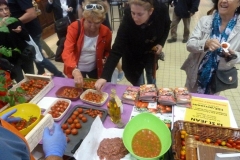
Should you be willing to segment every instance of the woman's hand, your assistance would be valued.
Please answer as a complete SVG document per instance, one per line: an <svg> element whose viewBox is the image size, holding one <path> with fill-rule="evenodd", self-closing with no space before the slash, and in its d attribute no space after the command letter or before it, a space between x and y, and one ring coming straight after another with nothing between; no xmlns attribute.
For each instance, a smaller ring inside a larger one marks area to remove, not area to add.
<svg viewBox="0 0 240 160"><path fill-rule="evenodd" d="M72 6L71 8L70 6L67 10L67 12L72 12L73 10Z"/></svg>
<svg viewBox="0 0 240 160"><path fill-rule="evenodd" d="M229 52L224 52L224 49L223 52L225 56L225 60L228 62L232 60L237 58L237 55L234 53L236 52L231 49L228 49Z"/></svg>
<svg viewBox="0 0 240 160"><path fill-rule="evenodd" d="M210 39L206 41L205 45L205 49L208 49L210 51L214 51L219 48L221 47L221 45L217 39Z"/></svg>
<svg viewBox="0 0 240 160"><path fill-rule="evenodd" d="M152 48L152 49L156 55L159 55L162 51L162 46L158 44L157 45Z"/></svg>
<svg viewBox="0 0 240 160"><path fill-rule="evenodd" d="M101 91L102 87L105 85L106 81L105 79L98 79L95 84L95 88L97 91Z"/></svg>
<svg viewBox="0 0 240 160"><path fill-rule="evenodd" d="M21 32L22 30L21 26L19 26L15 29L13 29L11 30L17 33Z"/></svg>
<svg viewBox="0 0 240 160"><path fill-rule="evenodd" d="M78 87L82 88L83 84L83 78L81 73L79 69L74 69L72 73L72 76L73 74L75 85L76 83Z"/></svg>

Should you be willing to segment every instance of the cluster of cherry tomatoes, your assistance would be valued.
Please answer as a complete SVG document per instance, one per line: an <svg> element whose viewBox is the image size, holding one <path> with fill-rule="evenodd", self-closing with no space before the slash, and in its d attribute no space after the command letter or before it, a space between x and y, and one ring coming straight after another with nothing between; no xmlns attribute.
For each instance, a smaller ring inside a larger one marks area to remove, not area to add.
<svg viewBox="0 0 240 160"><path fill-rule="evenodd" d="M95 89L95 81L84 81L83 86L83 88L90 89Z"/></svg>
<svg viewBox="0 0 240 160"><path fill-rule="evenodd" d="M66 135L68 143L70 141L69 137L67 135L73 134L71 135L77 135L79 131L77 130L82 128L82 126L81 122L84 123L86 123L88 120L86 116L86 114L91 117L94 118L98 115L100 116L100 118L102 117L103 113L102 111L93 109L88 109L84 110L83 108L77 108L69 117L63 125L61 126Z"/></svg>
<svg viewBox="0 0 240 160"><path fill-rule="evenodd" d="M50 108L51 109L47 112L52 115L53 118L57 118L61 116L62 113L66 110L69 105L69 102L63 100L59 100Z"/></svg>
<svg viewBox="0 0 240 160"><path fill-rule="evenodd" d="M65 88L59 95L60 97L71 98L75 98L79 96L80 94L79 90L76 88Z"/></svg>
<svg viewBox="0 0 240 160"><path fill-rule="evenodd" d="M19 121L17 122L11 122L11 126L12 124L17 130L21 130L26 128L36 121L37 119L37 117L30 117L29 120L27 120L23 118Z"/></svg>
<svg viewBox="0 0 240 160"><path fill-rule="evenodd" d="M211 139L212 138L207 138L202 140L199 135L194 135L196 141L199 141L206 144L218 146L226 147L240 150L240 139L236 140L231 139L233 138L223 139L219 139L219 138L215 140ZM188 135L188 134L185 130L181 130L180 132L181 136L181 144L182 146L180 154L180 159L185 160L186 158L186 148L185 139Z"/></svg>
<svg viewBox="0 0 240 160"><path fill-rule="evenodd" d="M29 80L25 81L27 82L21 83L21 88L26 91L26 94L31 97L33 97L39 93L49 82L46 80L36 79L33 79Z"/></svg>
<svg viewBox="0 0 240 160"><path fill-rule="evenodd" d="M103 99L103 98L102 94L98 94L90 91L84 95L83 98L84 100L96 103L101 103Z"/></svg>

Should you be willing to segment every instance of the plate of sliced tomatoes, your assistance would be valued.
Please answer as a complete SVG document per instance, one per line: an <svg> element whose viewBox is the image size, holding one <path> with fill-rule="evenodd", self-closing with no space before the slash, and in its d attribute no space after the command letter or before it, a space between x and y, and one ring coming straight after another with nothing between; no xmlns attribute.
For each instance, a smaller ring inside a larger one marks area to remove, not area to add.
<svg viewBox="0 0 240 160"><path fill-rule="evenodd" d="M108 93L104 92L100 92L92 89L86 89L88 90L84 91L80 97L81 100L86 103L97 106L102 106L106 101L108 97Z"/></svg>

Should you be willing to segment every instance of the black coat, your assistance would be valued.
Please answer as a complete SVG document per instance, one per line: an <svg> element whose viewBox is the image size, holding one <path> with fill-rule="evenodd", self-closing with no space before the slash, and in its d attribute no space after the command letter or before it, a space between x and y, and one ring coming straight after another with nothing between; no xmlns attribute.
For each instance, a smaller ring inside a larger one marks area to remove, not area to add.
<svg viewBox="0 0 240 160"><path fill-rule="evenodd" d="M113 71L117 64L120 58L122 57L122 68L128 81L135 85L140 76L143 72L143 70L147 61L152 60L154 66L154 54L150 53L152 48L153 47L158 44L164 46L166 39L167 39L170 27L170 20L168 10L164 4L155 2L154 6L154 10L147 24L140 25L136 25L132 18L130 8L125 9L123 20L119 27L116 38L109 56L104 67L103 72L101 77L109 81L110 81Z"/></svg>
<svg viewBox="0 0 240 160"><path fill-rule="evenodd" d="M28 41L30 40L29 35L29 34L20 21L18 21L13 23L9 25L8 24L9 33L0 32L0 46L5 46L5 47L14 49L16 48L20 50L21 52L29 45L25 42L26 40ZM20 57L21 59L21 53L14 51L12 53L12 57L8 57L2 56L10 61L9 62L13 63L11 64L16 64L17 61ZM15 29L19 26L20 26L22 27L22 31L18 33L17 33L11 30L14 29Z"/></svg>
<svg viewBox="0 0 240 160"><path fill-rule="evenodd" d="M174 0L174 11L177 16L181 18L190 18L190 13L194 14L198 11L198 7L200 2L200 0Z"/></svg>
<svg viewBox="0 0 240 160"><path fill-rule="evenodd" d="M53 3L51 4L49 4L49 1L46 6L46 11L47 13L51 13L53 10L54 16L55 21L56 21L62 18L63 18L63 11L61 7L61 3L60 0L53 0ZM73 9L73 11L72 12L68 12L68 16L71 21L72 22L76 20L75 13L76 13L76 9L77 3L76 5L76 0L67 0L67 5L68 7L72 7Z"/></svg>

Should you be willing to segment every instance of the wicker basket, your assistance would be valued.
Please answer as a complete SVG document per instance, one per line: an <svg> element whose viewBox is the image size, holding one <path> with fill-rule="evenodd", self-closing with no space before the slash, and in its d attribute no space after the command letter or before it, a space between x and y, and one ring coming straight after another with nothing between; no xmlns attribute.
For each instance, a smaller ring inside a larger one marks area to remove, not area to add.
<svg viewBox="0 0 240 160"><path fill-rule="evenodd" d="M174 155L174 159L176 160L180 160L180 153L182 146L181 142L182 142L181 138L181 134L180 132L181 130L185 130L189 135L198 135L200 141L205 141L207 137L208 138L209 138L214 142L218 139L220 139L226 141L230 138L234 139L232 140L236 140L240 139L240 129L238 129L223 127L210 125L206 125L204 124L191 122L185 121L176 121L174 124L174 126L172 132L173 143L172 148ZM230 150L235 151L239 151L239 150L231 148L227 148ZM225 148L227 147L218 146L215 146L213 147ZM214 146L210 144L206 144L204 145L212 146Z"/></svg>

